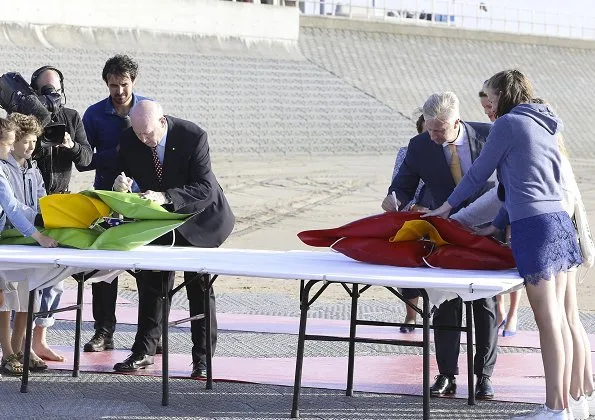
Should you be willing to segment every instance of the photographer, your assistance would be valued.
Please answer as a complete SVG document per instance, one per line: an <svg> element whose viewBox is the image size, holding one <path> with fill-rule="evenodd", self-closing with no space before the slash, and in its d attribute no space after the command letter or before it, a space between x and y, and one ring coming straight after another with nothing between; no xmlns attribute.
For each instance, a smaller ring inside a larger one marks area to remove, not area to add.
<svg viewBox="0 0 595 420"><path fill-rule="evenodd" d="M51 121L46 125L44 135L37 144L33 157L36 161L44 179L47 194L68 193L73 163L77 165L86 166L91 162L93 152L87 140L81 117L76 110L64 107L61 102L64 97L64 79L62 73L57 68L50 66L43 66L34 72L31 78L31 86L39 96L44 94L46 98L55 98L52 106L46 106L51 113ZM46 339L47 328L53 325L55 321L52 315L36 318L33 334L33 351L40 357L46 360L61 361L65 358L55 353L47 344ZM53 310L57 308L63 291L63 281L54 286L42 290L41 311ZM57 139L55 133L59 134Z"/></svg>
<svg viewBox="0 0 595 420"><path fill-rule="evenodd" d="M90 164L92 157L92 150L87 140L83 124L79 114L76 110L64 107L60 104L52 114L51 123L66 124L64 137L61 142L56 143L54 139L41 139L37 146L34 156L42 173L48 194L68 192L72 168L72 164L86 166ZM39 94L44 94L52 90L64 97L64 79L62 74L57 68L50 66L43 66L34 72L31 78L31 87Z"/></svg>

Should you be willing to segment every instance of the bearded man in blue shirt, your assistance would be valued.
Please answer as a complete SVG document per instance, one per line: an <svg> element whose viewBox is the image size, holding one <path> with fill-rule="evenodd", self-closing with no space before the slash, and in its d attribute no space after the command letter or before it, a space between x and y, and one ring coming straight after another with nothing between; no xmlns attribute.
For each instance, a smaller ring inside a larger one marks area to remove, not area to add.
<svg viewBox="0 0 595 420"><path fill-rule="evenodd" d="M138 63L126 55L116 55L107 60L102 72L102 77L110 91L108 97L90 106L83 115L83 122L88 141L94 152L90 165L83 167L76 166L79 171L96 170L94 184L95 189L110 190L117 176L115 165L119 148L118 141L121 132L130 126L129 111L138 102L148 98L133 94L133 90L138 73ZM96 352L114 349L113 339L116 323L115 311L118 285L117 276L111 283L99 282L92 284L92 303L95 334L84 346L84 352Z"/></svg>

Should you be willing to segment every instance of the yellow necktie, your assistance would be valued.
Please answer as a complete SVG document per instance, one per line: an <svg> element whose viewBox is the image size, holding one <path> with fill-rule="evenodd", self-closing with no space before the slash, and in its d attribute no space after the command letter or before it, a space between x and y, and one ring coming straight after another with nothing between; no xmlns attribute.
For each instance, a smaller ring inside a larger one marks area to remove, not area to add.
<svg viewBox="0 0 595 420"><path fill-rule="evenodd" d="M448 144L448 147L451 153L451 157L449 165L451 173L456 186L462 178L462 172L460 160L458 155L456 146L453 144Z"/></svg>

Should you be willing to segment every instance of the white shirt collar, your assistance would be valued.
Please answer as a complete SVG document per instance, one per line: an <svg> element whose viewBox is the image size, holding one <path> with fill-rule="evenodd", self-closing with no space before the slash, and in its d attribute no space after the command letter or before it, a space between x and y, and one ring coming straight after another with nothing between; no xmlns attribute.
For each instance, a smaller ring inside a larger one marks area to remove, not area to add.
<svg viewBox="0 0 595 420"><path fill-rule="evenodd" d="M457 146L463 145L464 144L465 134L465 128L459 119L459 132L457 138L453 141L455 142L448 142L442 143L443 147L447 147L449 144L453 144Z"/></svg>
<svg viewBox="0 0 595 420"><path fill-rule="evenodd" d="M165 149L165 148L167 141L167 139L168 125L166 120L165 131L165 132L163 136L159 142L156 146L156 147Z"/></svg>

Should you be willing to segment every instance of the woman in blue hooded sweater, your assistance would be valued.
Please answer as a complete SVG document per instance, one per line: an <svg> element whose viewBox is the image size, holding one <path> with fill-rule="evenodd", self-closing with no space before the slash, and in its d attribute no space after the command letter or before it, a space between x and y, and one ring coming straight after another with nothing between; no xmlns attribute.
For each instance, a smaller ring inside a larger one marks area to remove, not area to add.
<svg viewBox="0 0 595 420"><path fill-rule="evenodd" d="M486 91L498 118L494 123L485 146L480 155L444 204L426 215L447 216L452 208L457 206L480 187L495 169L498 173L504 201L501 209L489 228L482 230L480 234L489 235L505 228L508 223L511 227L511 247L520 274L525 280L527 294L539 330L546 385L546 402L535 413L513 419L568 419L568 390L564 391L563 379L565 363L565 353L562 332L564 327L563 304L557 299L556 288L564 290L566 286L566 274L568 270L581 264L581 255L574 227L570 218L562 206L560 186L561 176L561 160L558 148L556 133L562 129L562 123L546 104L532 104L533 93L530 81L519 70L507 70L492 76L486 84Z"/></svg>

